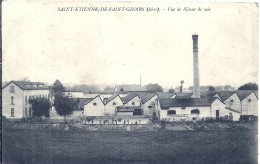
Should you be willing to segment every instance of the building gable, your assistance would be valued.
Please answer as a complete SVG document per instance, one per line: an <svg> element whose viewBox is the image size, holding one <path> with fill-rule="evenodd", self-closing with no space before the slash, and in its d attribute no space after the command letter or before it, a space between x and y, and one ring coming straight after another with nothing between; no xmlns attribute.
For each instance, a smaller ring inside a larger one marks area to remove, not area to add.
<svg viewBox="0 0 260 164"><path fill-rule="evenodd" d="M104 104L100 96L99 95L89 101L84 104L87 105L91 103L92 102L98 102L104 105Z"/></svg>
<svg viewBox="0 0 260 164"><path fill-rule="evenodd" d="M123 102L120 96L118 95L116 96L112 99L110 101L106 102L105 106L112 105L114 104L112 103L117 103L114 105L118 106L119 104L122 105L123 105Z"/></svg>

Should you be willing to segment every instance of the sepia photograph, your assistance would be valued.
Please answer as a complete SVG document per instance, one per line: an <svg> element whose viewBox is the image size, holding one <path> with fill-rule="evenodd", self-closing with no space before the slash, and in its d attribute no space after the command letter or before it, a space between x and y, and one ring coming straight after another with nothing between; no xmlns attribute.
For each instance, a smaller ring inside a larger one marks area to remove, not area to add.
<svg viewBox="0 0 260 164"><path fill-rule="evenodd" d="M191 164L258 164L258 80L259 28L259 4L251 2L201 2L103 1L59 1L41 0L37 1L23 0L4 0L2 4L2 64L2 93L1 97L2 125L2 164L92 164L96 163L127 164L166 164L170 163Z"/></svg>

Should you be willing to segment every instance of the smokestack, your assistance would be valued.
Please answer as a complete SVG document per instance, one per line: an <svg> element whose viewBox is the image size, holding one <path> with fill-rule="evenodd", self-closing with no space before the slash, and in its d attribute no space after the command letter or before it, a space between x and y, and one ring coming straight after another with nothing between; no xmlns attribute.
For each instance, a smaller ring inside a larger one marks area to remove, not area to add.
<svg viewBox="0 0 260 164"><path fill-rule="evenodd" d="M200 98L200 87L199 72L199 68L198 51L198 36L199 35L195 34L193 36L192 34L193 44L193 98Z"/></svg>

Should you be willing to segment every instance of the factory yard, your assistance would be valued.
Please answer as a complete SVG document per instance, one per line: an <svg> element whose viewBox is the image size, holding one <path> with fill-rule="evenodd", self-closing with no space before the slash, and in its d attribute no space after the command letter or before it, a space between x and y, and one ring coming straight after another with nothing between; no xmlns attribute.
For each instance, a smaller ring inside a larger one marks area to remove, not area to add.
<svg viewBox="0 0 260 164"><path fill-rule="evenodd" d="M211 130L199 131L137 131L54 131L14 129L3 129L3 163L80 163L199 163L257 163L257 129L236 129Z"/></svg>

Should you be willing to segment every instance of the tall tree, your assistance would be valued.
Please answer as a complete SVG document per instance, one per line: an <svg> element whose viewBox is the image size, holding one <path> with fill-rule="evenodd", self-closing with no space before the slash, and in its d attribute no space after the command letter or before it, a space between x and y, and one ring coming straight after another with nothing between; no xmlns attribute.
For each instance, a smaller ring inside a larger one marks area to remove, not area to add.
<svg viewBox="0 0 260 164"><path fill-rule="evenodd" d="M64 116L64 118L72 113L74 109L77 105L77 101L72 100L74 99L69 99L69 98L64 96L63 93L63 92L65 89L62 84L59 80L56 80L53 85L52 88L54 96L54 106L57 112L60 116Z"/></svg>
<svg viewBox="0 0 260 164"><path fill-rule="evenodd" d="M53 85L52 88L53 94L56 95L57 95L57 94L61 96L63 92L64 90L65 92L65 88L59 80L56 80Z"/></svg>
<svg viewBox="0 0 260 164"><path fill-rule="evenodd" d="M51 117L50 116L50 110L51 104L49 100L50 99L44 98L37 98L33 99L30 99L29 102L32 106L32 113L33 117L39 117L43 116L47 118Z"/></svg>
<svg viewBox="0 0 260 164"><path fill-rule="evenodd" d="M258 90L258 85L255 83L254 83L249 82L239 87L238 90Z"/></svg>
<svg viewBox="0 0 260 164"><path fill-rule="evenodd" d="M162 86L161 86L158 84L149 84L146 86L147 90L147 91L156 92L162 92L163 91Z"/></svg>

